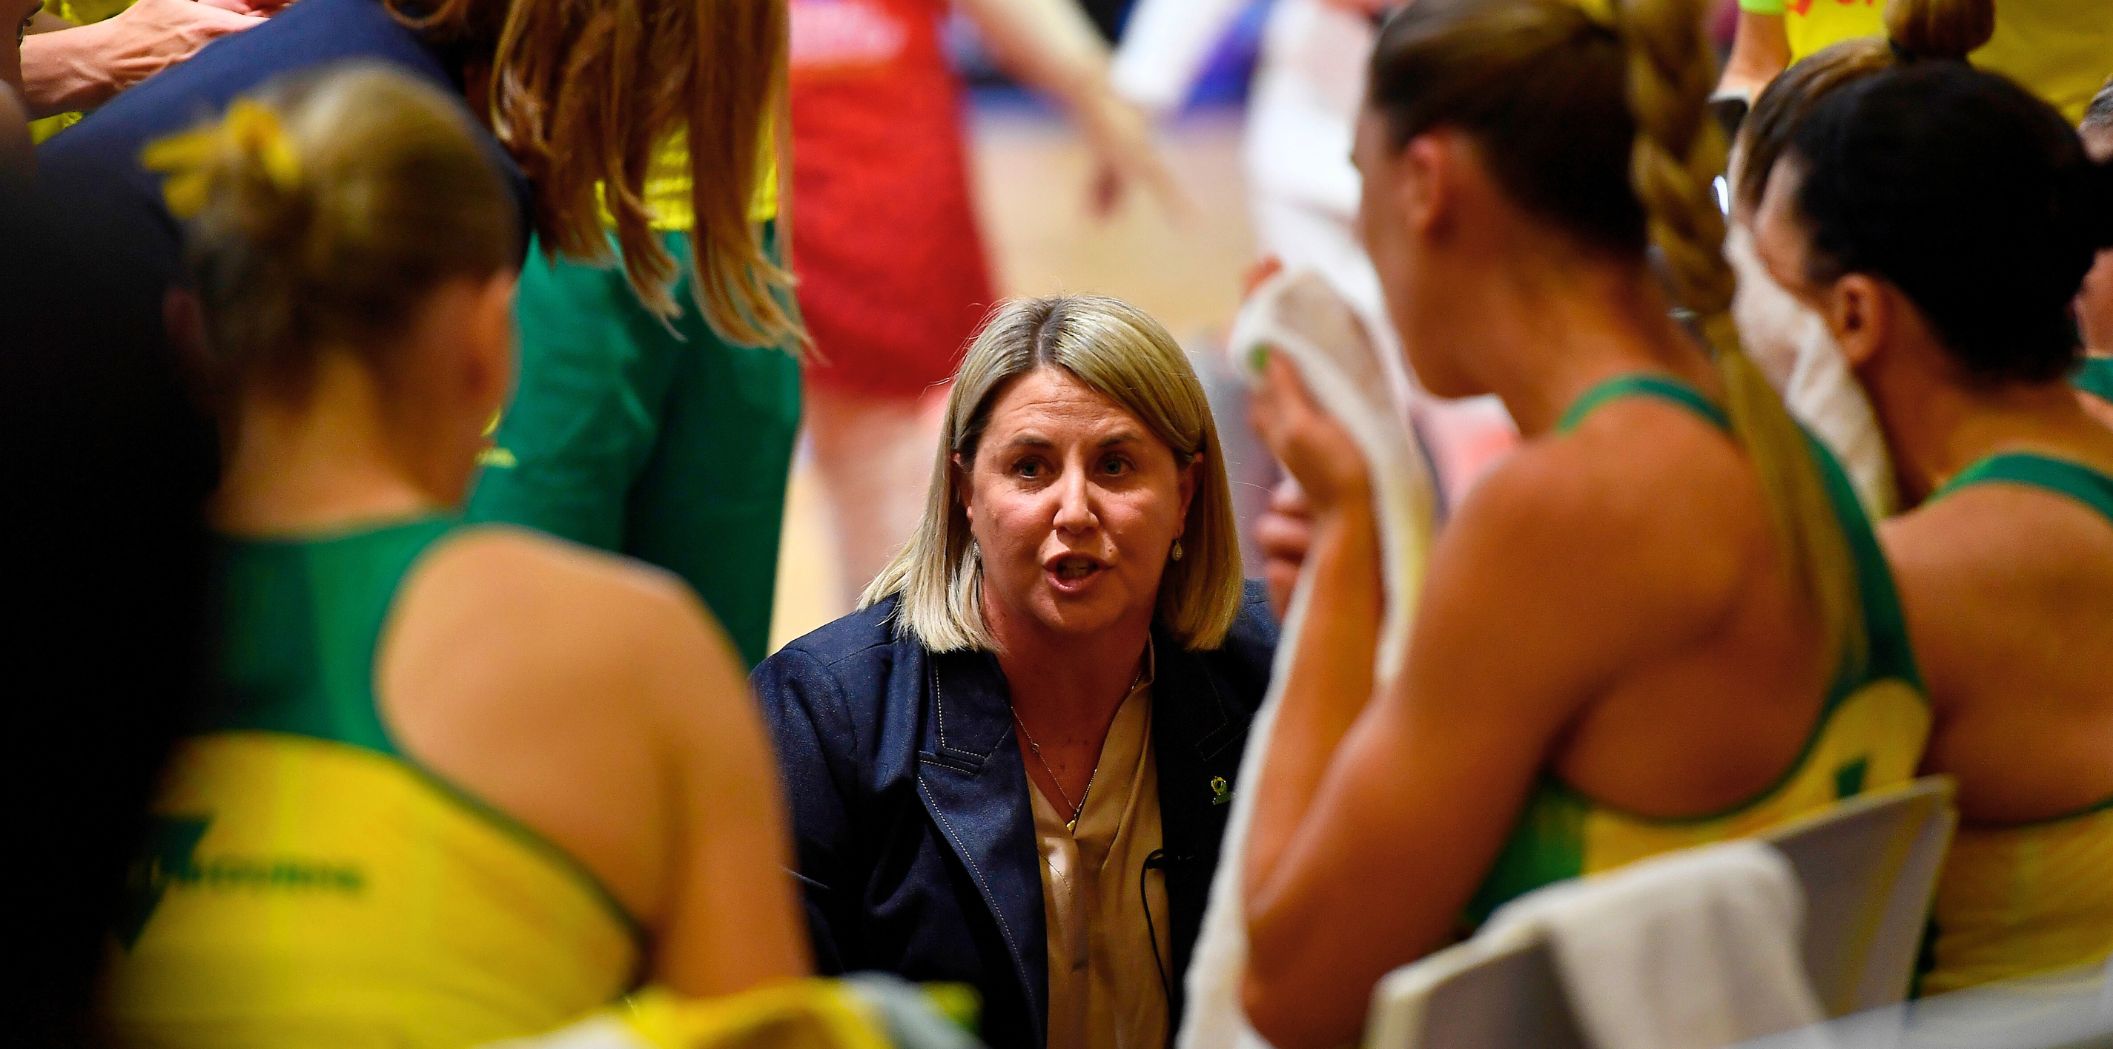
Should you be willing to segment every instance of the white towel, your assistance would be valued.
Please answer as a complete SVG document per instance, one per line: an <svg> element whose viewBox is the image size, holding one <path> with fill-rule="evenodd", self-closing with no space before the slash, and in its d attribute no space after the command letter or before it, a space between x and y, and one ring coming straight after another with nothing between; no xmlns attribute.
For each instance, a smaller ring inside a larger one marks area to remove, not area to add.
<svg viewBox="0 0 2113 1049"><path fill-rule="evenodd" d="M1824 1015L1805 973L1799 943L1805 907L1802 891L1786 858L1764 843L1746 840L1689 849L1633 864L1600 876L1557 883L1515 900L1495 913L1476 939L1493 945L1524 939L1546 939L1577 1023L1595 1049L1708 1049L1816 1024ZM1781 1046L1817 1049L1827 1044L1823 1032L1807 1029Z"/></svg>
<svg viewBox="0 0 2113 1049"><path fill-rule="evenodd" d="M1254 377L1267 353L1280 354L1291 362L1320 406L1344 424L1370 464L1380 534L1385 605L1375 663L1375 683L1383 688L1400 674L1432 535L1434 502L1431 479L1393 398L1384 361L1354 307L1315 270L1286 270L1258 286L1236 320L1229 348L1241 373ZM1246 835L1255 797L1265 786L1265 759L1282 687L1290 672L1295 639L1310 596L1310 578L1302 575L1288 610L1268 692L1252 724L1211 894L1187 977L1187 1016L1175 1043L1181 1049L1252 1049L1266 1045L1253 1031L1240 1006L1247 956L1244 893L1241 880Z"/></svg>
<svg viewBox="0 0 2113 1049"><path fill-rule="evenodd" d="M1756 256L1751 234L1743 224L1733 224L1725 244L1726 257L1738 277L1732 312L1746 349L1784 397L1790 411L1832 451L1847 473L1867 513L1876 519L1890 515L1896 502L1893 470L1876 414L1822 319L1775 282Z"/></svg>

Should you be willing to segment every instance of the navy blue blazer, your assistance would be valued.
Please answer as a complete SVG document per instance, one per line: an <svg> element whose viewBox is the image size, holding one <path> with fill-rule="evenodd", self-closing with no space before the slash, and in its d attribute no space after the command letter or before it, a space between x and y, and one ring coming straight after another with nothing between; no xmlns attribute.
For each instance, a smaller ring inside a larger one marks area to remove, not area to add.
<svg viewBox="0 0 2113 1049"><path fill-rule="evenodd" d="M111 230L111 242L127 244L131 263L165 287L181 272L182 230L163 199L163 174L145 169L138 160L145 145L220 113L231 101L281 77L350 61L380 63L455 96L464 94L458 75L463 56L430 43L394 19L379 0L301 0L256 27L212 42L191 58L139 83L38 149L38 178L68 206ZM532 188L516 163L464 103L463 111L477 131L477 143L512 190L523 221L520 245L525 254L533 213Z"/></svg>
<svg viewBox="0 0 2113 1049"><path fill-rule="evenodd" d="M936 654L894 632L894 598L811 632L761 663L752 680L774 735L795 826L798 866L819 967L828 973L876 969L916 980L972 984L982 996L982 1035L995 1049L1043 1049L1046 1032L1047 955L1040 864L1024 765L1014 737L1008 689L995 657L987 653ZM1192 653L1157 631L1152 730L1160 789L1167 916L1172 952L1167 971L1170 1021L1179 1024L1183 978L1205 906L1249 724L1265 692L1278 628L1258 585L1250 584L1237 622L1219 650Z"/></svg>

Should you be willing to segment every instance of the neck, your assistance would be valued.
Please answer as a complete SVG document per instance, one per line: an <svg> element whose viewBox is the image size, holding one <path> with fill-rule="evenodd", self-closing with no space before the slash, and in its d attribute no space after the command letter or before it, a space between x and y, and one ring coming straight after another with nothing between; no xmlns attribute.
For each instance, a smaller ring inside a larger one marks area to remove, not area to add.
<svg viewBox="0 0 2113 1049"><path fill-rule="evenodd" d="M1014 711L1041 743L1050 747L1084 746L1096 753L1114 716L1142 670L1149 639L1150 609L1142 616L1088 636L1062 636L1018 622L1018 618L996 609L986 596L986 619L998 647L998 661L1008 684Z"/></svg>
<svg viewBox="0 0 2113 1049"><path fill-rule="evenodd" d="M1991 455L2011 451L2039 451L2094 460L2113 454L2113 436L2086 413L2074 391L2064 382L2004 386L1982 390L1943 380L1889 381L1875 377L1867 383L1894 466L1904 506L1916 505L1972 464Z"/></svg>
<svg viewBox="0 0 2113 1049"><path fill-rule="evenodd" d="M1509 270L1501 279L1484 283L1481 301L1463 309L1460 315L1476 317L1482 333L1475 341L1483 386L1502 400L1524 436L1531 438L1552 430L1566 410L1592 386L1619 375L1641 371L1667 371L1708 391L1715 388L1714 372L1692 338L1669 318L1669 303L1645 269L1569 257L1561 265Z"/></svg>
<svg viewBox="0 0 2113 1049"><path fill-rule="evenodd" d="M396 455L381 420L380 400L371 382L360 376L320 374L309 403L294 405L256 395L245 397L236 415L240 429L211 508L216 528L234 535L265 535L310 532L434 511L440 504Z"/></svg>

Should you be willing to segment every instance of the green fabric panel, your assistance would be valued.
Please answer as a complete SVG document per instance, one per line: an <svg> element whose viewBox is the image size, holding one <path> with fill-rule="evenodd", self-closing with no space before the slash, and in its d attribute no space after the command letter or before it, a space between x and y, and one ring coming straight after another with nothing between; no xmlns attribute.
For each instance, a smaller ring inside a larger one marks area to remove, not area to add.
<svg viewBox="0 0 2113 1049"><path fill-rule="evenodd" d="M1630 374L1609 379L1590 388L1565 411L1556 428L1559 433L1571 432L1603 404L1631 396L1645 396L1671 402L1688 409L1720 429L1730 430L1729 420L1724 411L1691 386L1669 377L1649 374Z"/></svg>
<svg viewBox="0 0 2113 1049"><path fill-rule="evenodd" d="M471 521L519 524L591 547L639 558L683 578L724 626L750 667L766 655L786 494L800 414L800 363L789 347L741 347L719 338L690 300L687 277L673 290L682 314L669 324L642 308L619 268L547 257L537 249L520 275L515 308L520 354L520 381L496 433L496 449L476 481L466 514ZM686 276L691 256L686 234L664 233L663 244ZM778 258L776 227L766 224L766 241Z"/></svg>
<svg viewBox="0 0 2113 1049"><path fill-rule="evenodd" d="M1481 925L1500 905L1543 886L1577 876L1583 873L1584 856L1583 827L1592 807L1588 800L1545 779L1532 797L1502 851L1467 906L1466 916L1471 928Z"/></svg>
<svg viewBox="0 0 2113 1049"><path fill-rule="evenodd" d="M1835 774L1835 790L1837 799L1845 799L1853 797L1863 792L1868 778L1868 759L1858 758L1839 767Z"/></svg>
<svg viewBox="0 0 2113 1049"><path fill-rule="evenodd" d="M420 555L457 524L450 518L424 518L377 528L307 540L243 540L223 544L219 572L223 648L220 659L222 693L199 729L276 731L341 742L400 757L380 719L374 691L374 666L379 640L403 578Z"/></svg>
<svg viewBox="0 0 2113 1049"><path fill-rule="evenodd" d="M2028 453L2005 453L1988 457L1973 464L1949 481L1931 499L1939 499L1965 488L1980 484L2005 483L2034 487L2070 498L2090 508L2113 523L2113 478L2084 465L2061 459Z"/></svg>
<svg viewBox="0 0 2113 1049"><path fill-rule="evenodd" d="M2074 386L2101 399L2113 402L2113 357L2087 357L2072 378Z"/></svg>

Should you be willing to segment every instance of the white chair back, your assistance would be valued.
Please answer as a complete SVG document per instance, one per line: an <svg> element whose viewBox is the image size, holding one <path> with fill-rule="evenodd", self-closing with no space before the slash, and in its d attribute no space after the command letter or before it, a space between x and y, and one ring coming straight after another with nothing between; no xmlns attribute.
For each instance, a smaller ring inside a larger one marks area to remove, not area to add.
<svg viewBox="0 0 2113 1049"><path fill-rule="evenodd" d="M1480 941L1471 940L1394 971L1377 986L1364 1044L1369 1049L1492 1049L1589 1049L1568 1004L1546 941L1520 941L1493 948Z"/></svg>
<svg viewBox="0 0 2113 1049"><path fill-rule="evenodd" d="M1762 837L1790 861L1807 900L1803 947L1808 977L1829 1017L1902 1002L1910 986L1942 861L1957 821L1950 780L1929 776L1899 788L1856 796L1827 811L1771 831Z"/></svg>

